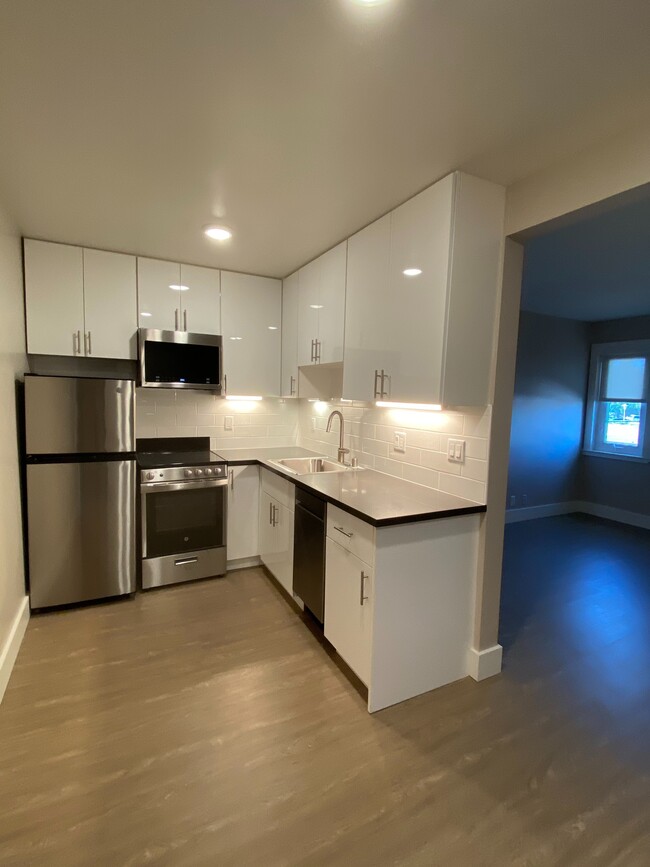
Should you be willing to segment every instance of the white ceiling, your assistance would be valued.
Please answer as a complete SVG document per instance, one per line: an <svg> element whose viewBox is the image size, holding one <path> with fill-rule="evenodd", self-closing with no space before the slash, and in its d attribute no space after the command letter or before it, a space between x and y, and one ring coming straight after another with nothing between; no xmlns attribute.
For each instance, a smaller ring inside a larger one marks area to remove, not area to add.
<svg viewBox="0 0 650 867"><path fill-rule="evenodd" d="M611 208L536 237L526 243L522 296L522 308L534 312L585 321L615 319L650 314L650 185L646 185L639 199L622 205L611 199Z"/></svg>
<svg viewBox="0 0 650 867"><path fill-rule="evenodd" d="M397 0L363 9L352 0L1 0L0 5L0 197L24 234L281 277L456 167L506 184L638 121L648 111L650 4L645 0ZM201 227L218 217L233 227L235 236L228 246L217 246L202 237Z"/></svg>

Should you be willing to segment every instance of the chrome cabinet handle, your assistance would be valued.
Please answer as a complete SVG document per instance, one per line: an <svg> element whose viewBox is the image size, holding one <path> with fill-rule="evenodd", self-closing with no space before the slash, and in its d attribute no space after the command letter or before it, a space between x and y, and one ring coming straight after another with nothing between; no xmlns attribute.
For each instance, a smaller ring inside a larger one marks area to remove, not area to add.
<svg viewBox="0 0 650 867"><path fill-rule="evenodd" d="M321 363L321 341L317 339L315 341L316 350L316 354L315 359L316 363Z"/></svg>
<svg viewBox="0 0 650 867"><path fill-rule="evenodd" d="M334 528L336 530L348 538L352 538L354 534L351 532L349 533L345 531L342 527L339 527L335 525Z"/></svg>
<svg viewBox="0 0 650 867"><path fill-rule="evenodd" d="M269 506L269 523L272 527L273 525L273 505L270 501Z"/></svg>
<svg viewBox="0 0 650 867"><path fill-rule="evenodd" d="M183 330L187 332L188 328L187 327L187 312L185 309L183 312Z"/></svg>
<svg viewBox="0 0 650 867"><path fill-rule="evenodd" d="M365 580L368 576L366 575L364 571L361 571L360 576L360 605L363 606L364 602L368 600L368 596L364 594L365 586Z"/></svg>
<svg viewBox="0 0 650 867"><path fill-rule="evenodd" d="M232 468L230 471L229 469L230 487L231 491L235 490L234 489L234 471Z"/></svg>
<svg viewBox="0 0 650 867"><path fill-rule="evenodd" d="M295 384L296 380L292 375L290 378L290 396L294 396L295 394Z"/></svg>
<svg viewBox="0 0 650 867"><path fill-rule="evenodd" d="M272 525L273 527L277 526L278 522L277 518L277 514L278 508L274 505L272 505L273 514L273 518Z"/></svg>
<svg viewBox="0 0 650 867"><path fill-rule="evenodd" d="M381 393L381 399L384 399L390 397L390 393L392 389L392 381L391 376L382 369L381 372L381 385L380 389ZM389 384L388 389L386 389L384 384L387 379Z"/></svg>
<svg viewBox="0 0 650 867"><path fill-rule="evenodd" d="M224 389L223 387L224 396L227 395L227 374L225 374L224 377Z"/></svg>
<svg viewBox="0 0 650 867"><path fill-rule="evenodd" d="M380 391L378 383L380 376L379 370L375 368L374 381L374 398L376 399L380 397Z"/></svg>
<svg viewBox="0 0 650 867"><path fill-rule="evenodd" d="M312 339L311 344L311 354L310 361L313 363L315 360L315 341L316 340Z"/></svg>
<svg viewBox="0 0 650 867"><path fill-rule="evenodd" d="M87 333L87 345L86 354L88 355L92 355L92 342L91 333L90 329Z"/></svg>
<svg viewBox="0 0 650 867"><path fill-rule="evenodd" d="M75 331L77 332L73 332L73 355L80 354L80 331Z"/></svg>
<svg viewBox="0 0 650 867"><path fill-rule="evenodd" d="M179 329L179 310L177 307L175 310L175 330L178 331Z"/></svg>

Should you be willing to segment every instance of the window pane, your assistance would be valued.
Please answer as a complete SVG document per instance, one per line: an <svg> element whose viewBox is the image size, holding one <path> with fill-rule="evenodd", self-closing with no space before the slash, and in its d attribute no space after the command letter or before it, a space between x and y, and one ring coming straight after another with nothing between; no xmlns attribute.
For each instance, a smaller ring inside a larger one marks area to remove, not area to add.
<svg viewBox="0 0 650 867"><path fill-rule="evenodd" d="M607 366L606 383L604 398L625 398L632 401L643 399L643 392L646 358L617 358L608 360Z"/></svg>
<svg viewBox="0 0 650 867"><path fill-rule="evenodd" d="M641 403L628 402L606 402L605 407L606 414L604 442L608 445L620 445L637 447L639 443L639 435L641 411Z"/></svg>

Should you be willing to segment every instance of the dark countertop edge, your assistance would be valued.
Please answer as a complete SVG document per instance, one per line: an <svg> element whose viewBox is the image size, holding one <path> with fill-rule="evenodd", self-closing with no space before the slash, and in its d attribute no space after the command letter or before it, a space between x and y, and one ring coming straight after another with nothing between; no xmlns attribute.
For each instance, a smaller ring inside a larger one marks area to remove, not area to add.
<svg viewBox="0 0 650 867"><path fill-rule="evenodd" d="M470 506L451 509L421 512L389 518L376 519L357 509L306 483L301 482L299 478L272 466L267 461L256 459L243 459L227 460L228 466L258 465L291 482L295 485L310 493L314 493L327 502L353 515L377 528L382 527L421 522L451 517L482 513L487 512L487 506L482 504L474 504Z"/></svg>

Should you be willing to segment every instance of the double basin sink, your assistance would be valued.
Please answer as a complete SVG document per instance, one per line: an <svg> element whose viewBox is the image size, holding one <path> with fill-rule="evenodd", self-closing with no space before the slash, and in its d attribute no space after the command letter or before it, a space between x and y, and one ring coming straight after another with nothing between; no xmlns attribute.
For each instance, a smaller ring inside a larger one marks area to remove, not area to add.
<svg viewBox="0 0 650 867"><path fill-rule="evenodd" d="M276 465L293 474L300 475L347 472L351 468L334 461L320 457L313 458L300 458L275 460L268 462Z"/></svg>

